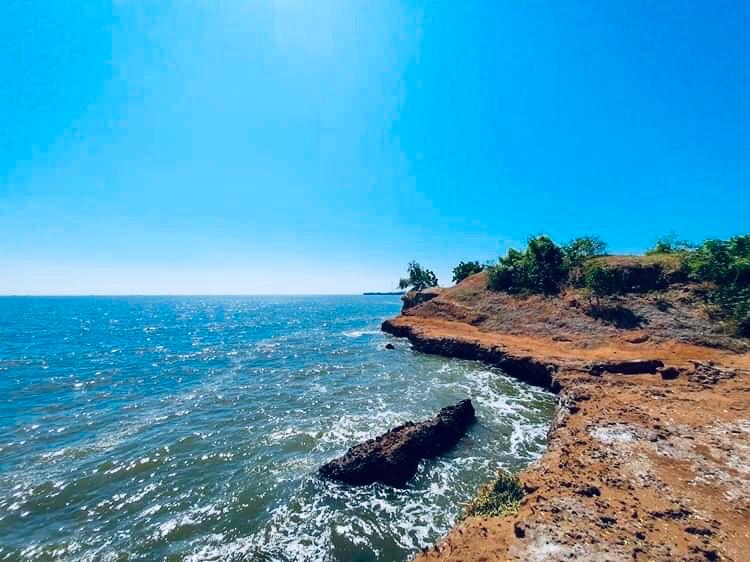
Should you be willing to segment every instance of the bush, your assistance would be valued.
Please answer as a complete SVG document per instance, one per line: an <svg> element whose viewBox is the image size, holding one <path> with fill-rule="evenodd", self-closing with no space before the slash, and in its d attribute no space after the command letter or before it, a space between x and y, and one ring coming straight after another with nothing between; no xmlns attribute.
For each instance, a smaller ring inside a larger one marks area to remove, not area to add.
<svg viewBox="0 0 750 562"><path fill-rule="evenodd" d="M670 235L663 237L656 242L654 247L646 251L646 255L665 254L670 254L679 253L690 250L692 248L691 244L685 241L678 240L674 234L670 234Z"/></svg>
<svg viewBox="0 0 750 562"><path fill-rule="evenodd" d="M413 261L408 264L408 277L400 279L399 284L399 289L406 289L411 287L418 292L427 288L437 286L438 282L436 275L430 270L422 267L419 263Z"/></svg>
<svg viewBox="0 0 750 562"><path fill-rule="evenodd" d="M498 265L488 268L488 288L495 290L502 290L510 292L526 292L552 294L558 292L567 275L564 251L547 236L538 236L529 239L527 249L523 252L511 249L505 257L500 259Z"/></svg>
<svg viewBox="0 0 750 562"><path fill-rule="evenodd" d="M732 238L727 241L715 240L707 240L697 248L684 254L683 261L689 276L692 280L702 282L708 281L720 285L738 284L744 286L750 284L750 235Z"/></svg>
<svg viewBox="0 0 750 562"><path fill-rule="evenodd" d="M459 283L471 275L478 273L484 270L484 266L477 261L471 261L467 262L461 261L453 270L453 283Z"/></svg>
<svg viewBox="0 0 750 562"><path fill-rule="evenodd" d="M572 269L582 266L585 261L594 257L605 255L606 251L606 243L597 237L589 236L576 238L563 247L563 251L565 255L567 269Z"/></svg>
<svg viewBox="0 0 750 562"><path fill-rule="evenodd" d="M562 283L568 274L564 262L565 256L563 250L549 238L544 235L530 239L526 253L526 262L528 269L529 288L535 292L552 293L558 292Z"/></svg>
<svg viewBox="0 0 750 562"><path fill-rule="evenodd" d="M750 336L750 235L732 237L727 241L717 240L707 240L696 248L684 251L681 258L683 266L690 280L697 282L709 282L715 287L709 294L709 300L719 306L725 317L737 326L737 335Z"/></svg>
<svg viewBox="0 0 750 562"><path fill-rule="evenodd" d="M524 489L517 477L505 472L501 471L495 480L481 487L474 498L465 510L464 517L494 517L516 512L520 502L524 495Z"/></svg>

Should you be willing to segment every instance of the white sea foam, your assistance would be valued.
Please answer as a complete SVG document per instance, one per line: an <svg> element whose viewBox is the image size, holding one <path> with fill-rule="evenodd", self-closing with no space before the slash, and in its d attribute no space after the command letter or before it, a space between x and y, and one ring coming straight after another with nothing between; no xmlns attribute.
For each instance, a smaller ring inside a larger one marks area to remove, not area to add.
<svg viewBox="0 0 750 562"><path fill-rule="evenodd" d="M362 329L360 330L350 330L342 332L342 336L343 335L350 338L359 338L365 336L369 336L382 334L380 330L372 329Z"/></svg>

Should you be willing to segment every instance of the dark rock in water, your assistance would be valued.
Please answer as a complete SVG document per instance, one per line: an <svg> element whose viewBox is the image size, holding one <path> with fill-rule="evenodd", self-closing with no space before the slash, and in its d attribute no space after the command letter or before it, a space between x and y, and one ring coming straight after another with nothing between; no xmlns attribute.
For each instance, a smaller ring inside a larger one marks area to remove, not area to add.
<svg viewBox="0 0 750 562"><path fill-rule="evenodd" d="M395 347L392 343L388 343L385 345L385 349L390 350L394 350L395 348Z"/></svg>
<svg viewBox="0 0 750 562"><path fill-rule="evenodd" d="M416 473L419 461L424 458L432 458L452 448L464 434L475 418L475 412L471 401L466 399L453 406L443 408L435 417L419 423L409 422L395 428L380 436L350 448L346 454L323 465L318 471L325 477L354 485L365 485L378 482L401 488Z"/></svg>

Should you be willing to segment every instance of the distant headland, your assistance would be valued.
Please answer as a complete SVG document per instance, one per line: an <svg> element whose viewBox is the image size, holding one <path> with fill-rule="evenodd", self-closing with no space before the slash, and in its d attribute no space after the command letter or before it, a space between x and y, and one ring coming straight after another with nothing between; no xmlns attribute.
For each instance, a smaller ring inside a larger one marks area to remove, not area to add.
<svg viewBox="0 0 750 562"><path fill-rule="evenodd" d="M388 295L403 295L407 292L405 291L391 291L387 292L363 292L362 294L365 296Z"/></svg>

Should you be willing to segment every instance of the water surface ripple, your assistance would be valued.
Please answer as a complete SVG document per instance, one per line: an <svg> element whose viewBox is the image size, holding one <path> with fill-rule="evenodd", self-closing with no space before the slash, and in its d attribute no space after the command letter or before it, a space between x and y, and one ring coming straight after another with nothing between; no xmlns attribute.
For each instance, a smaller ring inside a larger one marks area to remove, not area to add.
<svg viewBox="0 0 750 562"><path fill-rule="evenodd" d="M513 380L478 363L443 359L413 352L406 343L380 333L379 322L399 312L397 296L364 297L230 297L0 298L0 560L189 560L401 560L433 541L449 528L475 489L501 466L516 471L540 455L554 404L552 395ZM316 467L355 444L406 420L430 417L441 407L468 396L473 399L479 420L455 449L443 457L424 463L406 490L377 485L355 489L319 479ZM397 346L393 352L382 349L389 340Z"/></svg>

